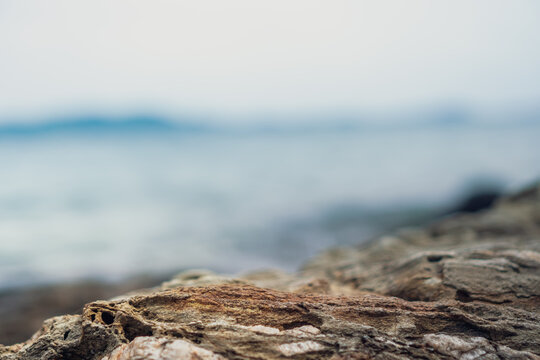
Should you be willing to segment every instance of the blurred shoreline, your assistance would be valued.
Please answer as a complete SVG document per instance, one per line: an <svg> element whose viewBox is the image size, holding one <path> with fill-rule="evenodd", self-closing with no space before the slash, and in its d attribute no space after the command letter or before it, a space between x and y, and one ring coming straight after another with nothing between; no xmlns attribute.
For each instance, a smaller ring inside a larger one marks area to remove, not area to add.
<svg viewBox="0 0 540 360"><path fill-rule="evenodd" d="M68 282L29 285L0 289L0 317L2 321L0 325L0 344L8 345L27 340L41 325L43 320L58 315L79 313L83 305L97 299L108 299L135 290L157 286L183 269L167 273L133 275L129 277L115 281L108 281L104 279L84 279ZM436 211L422 211L402 213L398 212L384 219L379 219L378 233L372 234L371 238L375 238L381 234L388 233L399 228L413 226L424 226L442 218L456 213L480 211L492 205L502 194L492 187L474 188L465 194L463 198L456 202ZM349 213L349 217L336 222L337 218L333 221L329 218L329 226L335 231L346 231L351 225L361 226L366 220L363 213L361 217L361 223ZM289 252L298 253L299 249L291 249L284 244L280 244ZM314 246L314 254L329 248L323 246L319 249ZM360 245L350 239L348 244L346 241L343 245ZM379 215L375 215L366 221L375 221ZM278 242L271 245L275 248L281 246Z"/></svg>

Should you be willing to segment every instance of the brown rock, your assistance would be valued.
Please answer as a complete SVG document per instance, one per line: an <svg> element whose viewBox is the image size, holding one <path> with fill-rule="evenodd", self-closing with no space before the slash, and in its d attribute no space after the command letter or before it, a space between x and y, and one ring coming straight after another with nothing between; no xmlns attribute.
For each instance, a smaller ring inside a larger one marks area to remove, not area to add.
<svg viewBox="0 0 540 360"><path fill-rule="evenodd" d="M371 357L382 356L438 358L455 354L475 354L503 356L497 348L502 346L531 359L540 349L540 315L518 309L483 303L465 303L458 301L432 302L411 302L393 297L370 295L347 297L296 294L244 285L227 284L204 287L187 287L171 289L117 301L100 301L86 305L83 315L52 319L39 334L22 347L15 347L5 353L3 359L100 359L116 349L109 359L135 359L124 354L152 352L158 354L181 352L199 352L210 358L222 357L235 359L256 358L327 358L360 354ZM171 339L184 339L182 344L174 344ZM147 338L127 347L142 336ZM157 359L175 359L163 355Z"/></svg>
<svg viewBox="0 0 540 360"><path fill-rule="evenodd" d="M110 301L98 301L87 304L82 315L56 317L45 322L42 329L25 343L0 348L0 360L60 359L121 360L154 359L418 359L540 359L540 189L534 188L502 200L492 209L476 214L450 217L423 229L402 230L361 247L331 250L317 257L296 274L265 271L232 278L199 271L183 273L159 287L122 296Z"/></svg>

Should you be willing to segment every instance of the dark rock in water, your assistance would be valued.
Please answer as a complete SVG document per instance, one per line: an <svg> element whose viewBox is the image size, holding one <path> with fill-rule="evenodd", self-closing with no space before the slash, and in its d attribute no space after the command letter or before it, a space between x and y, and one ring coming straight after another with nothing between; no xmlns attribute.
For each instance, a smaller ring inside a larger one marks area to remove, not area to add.
<svg viewBox="0 0 540 360"><path fill-rule="evenodd" d="M540 359L540 189L536 188L515 196L499 200L493 208L478 213L457 215L420 229L404 229L359 247L329 250L315 258L296 274L264 271L237 278L224 277L203 271L193 271L181 274L157 288L143 290L114 299L88 303L80 315L65 315L47 320L40 331L25 343L0 348L0 359L99 359L103 360L168 359L442 359Z"/></svg>
<svg viewBox="0 0 540 360"><path fill-rule="evenodd" d="M483 190L472 194L465 198L459 205L454 208L451 212L463 212L468 213L477 212L486 209L490 207L501 197L502 193L496 190Z"/></svg>

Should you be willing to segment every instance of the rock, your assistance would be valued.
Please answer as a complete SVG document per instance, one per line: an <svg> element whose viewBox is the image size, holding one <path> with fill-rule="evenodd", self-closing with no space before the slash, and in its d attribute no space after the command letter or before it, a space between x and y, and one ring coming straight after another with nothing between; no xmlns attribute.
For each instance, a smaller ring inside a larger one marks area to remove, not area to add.
<svg viewBox="0 0 540 360"><path fill-rule="evenodd" d="M0 342L12 344L26 340L40 327L45 319L64 314L80 313L85 304L98 298L108 298L141 288L158 285L167 278L157 277L140 276L113 283L93 281L83 281L65 284L54 284L25 288L8 289L0 292Z"/></svg>
<svg viewBox="0 0 540 360"><path fill-rule="evenodd" d="M204 354L199 358L265 358L314 357L319 358L360 354L371 357L382 354L399 356L435 358L455 352L471 354L498 354L497 346L504 346L532 357L540 348L540 318L537 314L510 307L502 310L499 305L480 303L465 303L457 301L435 302L411 302L393 297L373 295L342 297L291 293L245 285L224 284L204 287L184 287L160 291L117 301L100 301L88 304L81 316L55 318L38 334L24 346L4 349L3 359L134 359L141 358L172 359L169 354ZM182 339L181 343L174 343L174 339ZM449 337L441 339L441 333Z"/></svg>
<svg viewBox="0 0 540 360"><path fill-rule="evenodd" d="M171 360L175 359L198 360L224 360L225 358L186 341L178 339L174 340L165 338L145 337L138 337L128 344L124 344L115 349L110 355L104 357L102 360L147 360L156 359Z"/></svg>
<svg viewBox="0 0 540 360"><path fill-rule="evenodd" d="M412 300L454 298L456 293L450 289L458 282L465 281L465 275L478 287L487 286L491 287L496 282L486 283L489 279L517 282L513 286L520 299L527 297L518 288L524 285L529 289L522 289L527 293L536 292L529 287L538 288L538 255L540 251L540 191L538 186L508 198L501 199L494 208L479 213L454 216L440 221L422 229L404 229L376 240L360 247L333 249L320 255L305 265L299 277L319 277L327 279L334 288L350 287L347 291L375 291L380 293L404 297ZM444 276L441 272L451 275L455 280L447 280L440 286L435 286ZM474 275L483 274L484 279L481 286L473 274L464 269L474 270ZM505 267L520 275L512 276L500 267ZM508 289L500 289L498 294L505 293ZM496 300L493 295L489 295L491 299Z"/></svg>
<svg viewBox="0 0 540 360"><path fill-rule="evenodd" d="M47 320L40 331L25 343L0 348L0 360L45 359L133 360L140 359L417 359L540 359L540 188L533 188L513 196L499 200L493 208L472 214L452 216L422 229L404 229L360 247L329 250L311 261L297 274L263 271L233 278L202 271L185 272L156 288L138 291L107 301L95 301L86 305L81 315L63 316Z"/></svg>
<svg viewBox="0 0 540 360"><path fill-rule="evenodd" d="M423 252L399 262L386 266L384 275L375 274L357 286L363 289L387 295L395 296L414 301L433 301L447 299L455 299L465 302L469 302L474 300L523 308L534 310L540 303L540 257L538 252L531 251L490 248L480 248L455 251Z"/></svg>

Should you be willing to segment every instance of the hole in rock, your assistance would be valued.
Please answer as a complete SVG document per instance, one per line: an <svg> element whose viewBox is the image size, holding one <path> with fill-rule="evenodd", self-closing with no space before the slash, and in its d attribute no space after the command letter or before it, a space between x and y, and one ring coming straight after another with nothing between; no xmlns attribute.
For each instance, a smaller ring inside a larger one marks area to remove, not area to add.
<svg viewBox="0 0 540 360"><path fill-rule="evenodd" d="M429 262L438 262L442 260L443 258L443 256L441 255L430 255L426 257Z"/></svg>
<svg viewBox="0 0 540 360"><path fill-rule="evenodd" d="M462 302L469 302L473 301L472 297L470 295L467 291L463 290L457 290L456 292L455 299Z"/></svg>
<svg viewBox="0 0 540 360"><path fill-rule="evenodd" d="M140 323L140 322L129 319L123 325L124 336L130 341L133 341L136 337L143 336L153 336L153 331L151 327L147 325Z"/></svg>
<svg viewBox="0 0 540 360"><path fill-rule="evenodd" d="M102 312L101 315L101 317L103 321L106 325L111 325L114 321L114 316L112 313L108 312Z"/></svg>

